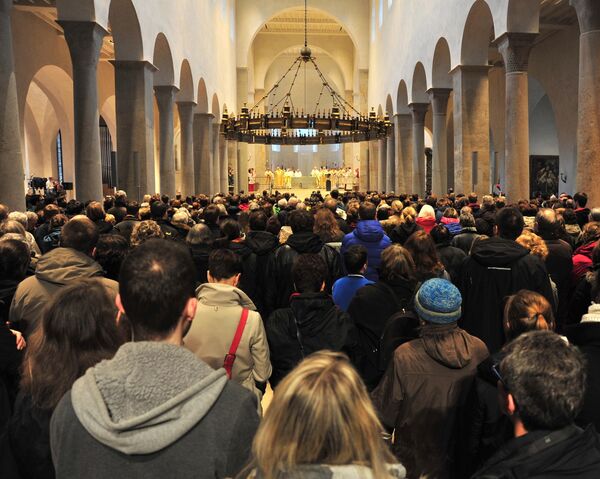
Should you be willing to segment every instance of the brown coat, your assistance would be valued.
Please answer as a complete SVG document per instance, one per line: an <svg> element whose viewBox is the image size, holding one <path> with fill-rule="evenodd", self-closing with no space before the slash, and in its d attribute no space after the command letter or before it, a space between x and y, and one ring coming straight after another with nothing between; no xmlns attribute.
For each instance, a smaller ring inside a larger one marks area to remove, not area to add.
<svg viewBox="0 0 600 479"><path fill-rule="evenodd" d="M476 374L477 365L488 356L487 348L482 341L457 327L456 322L448 325L424 325L420 337L396 348L393 361L378 387L373 393L373 399L385 425L395 430L394 452L408 471L408 477L418 477L423 474L440 479L455 477L452 470L458 418Z"/></svg>
<svg viewBox="0 0 600 479"><path fill-rule="evenodd" d="M97 278L104 284L111 298L115 298L118 293L118 282L102 277L104 273L101 266L92 258L85 254L73 249L59 247L43 255L39 260L37 264L35 275L27 278L19 284L10 308L9 318L11 322L25 322L28 333L32 331L41 321L45 308L49 302L63 287L82 279Z"/></svg>

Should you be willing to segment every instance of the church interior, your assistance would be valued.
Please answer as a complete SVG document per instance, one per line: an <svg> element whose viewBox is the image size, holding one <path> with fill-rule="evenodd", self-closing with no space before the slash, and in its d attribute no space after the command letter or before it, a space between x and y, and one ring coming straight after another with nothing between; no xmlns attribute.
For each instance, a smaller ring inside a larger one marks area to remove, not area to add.
<svg viewBox="0 0 600 479"><path fill-rule="evenodd" d="M600 52L600 5L590 0L426 0L312 0L306 3L295 0L179 0L167 3L158 0L3 0L0 12L2 43L0 80L3 96L0 136L0 167L4 180L2 201L20 205L33 177L65 182L71 196L86 201L119 188L140 199L146 193L184 194L248 191L250 180L257 191L273 186L269 176L279 168L305 178L292 187L309 190L320 185L311 170L332 170L332 185L350 189L443 194L449 191L505 194L511 201L530 198L536 191L553 194L587 191L597 203L594 182L600 171ZM283 114L283 99L302 115L327 115L340 103L355 117L372 115L386 124L386 133L360 141L314 144L266 144L222 133L226 118L238 117L245 104L253 116ZM303 63L292 75L283 76L299 55L306 39L318 68Z"/></svg>

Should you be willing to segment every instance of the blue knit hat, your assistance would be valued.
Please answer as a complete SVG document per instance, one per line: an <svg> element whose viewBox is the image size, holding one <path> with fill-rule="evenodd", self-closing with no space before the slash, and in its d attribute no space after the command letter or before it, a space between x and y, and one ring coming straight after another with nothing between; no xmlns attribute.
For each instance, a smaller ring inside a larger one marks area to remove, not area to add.
<svg viewBox="0 0 600 479"><path fill-rule="evenodd" d="M415 297L415 309L418 315L421 319L430 323L441 324L447 324L455 322L461 317L461 308L462 298L459 290L450 282L444 279L430 279L422 284Z"/></svg>

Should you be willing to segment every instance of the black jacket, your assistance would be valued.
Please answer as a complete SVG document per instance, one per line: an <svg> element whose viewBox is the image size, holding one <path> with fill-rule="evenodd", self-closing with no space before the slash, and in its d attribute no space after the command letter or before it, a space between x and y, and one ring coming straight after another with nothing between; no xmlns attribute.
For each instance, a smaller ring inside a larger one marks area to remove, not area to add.
<svg viewBox="0 0 600 479"><path fill-rule="evenodd" d="M135 227L140 221L133 216L128 215L119 223L115 226L115 230L129 242L130 242L132 232Z"/></svg>
<svg viewBox="0 0 600 479"><path fill-rule="evenodd" d="M265 304L267 316L277 309L287 307L291 296L294 291L292 275L292 269L295 259L302 254L319 254L324 260L328 268L328 276L325 282L325 292L331 294L333 284L342 274L340 255L335 249L323 243L319 237L311 232L304 232L291 235L285 244L277 248L267 264L267 275L268 281L265 293Z"/></svg>
<svg viewBox="0 0 600 479"><path fill-rule="evenodd" d="M591 321L569 326L564 331L570 342L576 345L584 355L586 359L587 380L585 396L583 407L576 420L577 424L584 428L591 423L595 426L596 430L600 430L600 410L598 406L600 403L600 323Z"/></svg>
<svg viewBox="0 0 600 479"><path fill-rule="evenodd" d="M255 305L258 294L257 285L257 269L256 265L257 261L257 256L249 246L242 240L238 241L230 241L228 244L228 248L239 256L242 262L242 272L239 283L237 287L246 293L252 300Z"/></svg>
<svg viewBox="0 0 600 479"><path fill-rule="evenodd" d="M497 452L472 478L477 479L515 479L519 478L538 479L556 479L563 478L596 479L600 476L600 443L599 436L592 427L582 430L575 426L568 426L563 429L555 431L533 431L521 437L513 439Z"/></svg>
<svg viewBox="0 0 600 479"><path fill-rule="evenodd" d="M161 229L166 239L179 240L185 240L185 238L181 238L179 231L172 226L167 220L161 220L155 220Z"/></svg>
<svg viewBox="0 0 600 479"><path fill-rule="evenodd" d="M435 245L440 260L444 266L445 270L450 274L451 279L454 284L459 284L461 268L463 263L467 256L463 250L459 248L450 245L449 243Z"/></svg>
<svg viewBox="0 0 600 479"><path fill-rule="evenodd" d="M406 222L400 224L393 229L389 237L392 242L402 245L406 242L411 235L417 231L424 229L415 223L410 223Z"/></svg>
<svg viewBox="0 0 600 479"><path fill-rule="evenodd" d="M15 410L9 426L9 437L12 451L22 479L53 479L55 474L51 456L49 427L53 410L42 410L34 405L30 396L19 394L15 406Z"/></svg>
<svg viewBox="0 0 600 479"><path fill-rule="evenodd" d="M254 297L250 296L258 310L263 318L266 310L265 301L266 290L270 280L267 275L267 266L275 251L279 244L278 238L274 235L265 231L251 231L246 234L245 245L252 250L255 256L255 269L254 271L255 285Z"/></svg>
<svg viewBox="0 0 600 479"><path fill-rule="evenodd" d="M459 477L469 477L476 471L504 444L513 438L513 427L508 417L501 410L498 400L497 379L492 370L492 366L499 363L504 356L500 351L478 364L476 378L467 400L467 404L465 409L468 413L461 419L463 423L461 429L463 436L460 440L459 455L458 461L460 469Z"/></svg>
<svg viewBox="0 0 600 479"><path fill-rule="evenodd" d="M208 282L207 278L208 264L208 259L212 249L211 245L202 244L197 245L191 245L189 246L196 269L196 275L197 285L203 284Z"/></svg>
<svg viewBox="0 0 600 479"><path fill-rule="evenodd" d="M548 247L549 253L545 260L547 270L557 287L558 292L557 321L559 329L568 321L569 309L569 297L571 286L571 276L573 268L573 264L572 257L573 251L570 245L561 239L549 239L543 238L546 245Z"/></svg>
<svg viewBox="0 0 600 479"><path fill-rule="evenodd" d="M526 289L541 293L553 306L554 302L549 277L544 264L540 258L530 254L528 250L514 241L497 237L478 242L474 246L470 257L464 262L459 285L463 300L463 315L459 325L468 332L483 340L492 354L500 349L505 342L505 338L502 324L503 310L506 297L522 289Z"/></svg>
<svg viewBox="0 0 600 479"><path fill-rule="evenodd" d="M350 316L335 306L331 297L325 293L313 293L299 294L292 296L288 308L279 309L272 313L265 325L273 370L270 381L273 388L305 357L316 351L323 350L346 351L352 359L356 344L356 336Z"/></svg>
<svg viewBox="0 0 600 479"><path fill-rule="evenodd" d="M566 324L576 324L580 322L583 315L587 313L588 309L592 302L592 283L587 276L584 279L580 280L572 294L568 307L567 319Z"/></svg>
<svg viewBox="0 0 600 479"><path fill-rule="evenodd" d="M107 234L112 234L114 229L113 225L105 220L101 219L94 222L98 231L100 235Z"/></svg>
<svg viewBox="0 0 600 479"><path fill-rule="evenodd" d="M455 236L452 240L451 245L462 250L469 256L473 242L482 235L477 233L477 230L474 226L469 228L463 228L459 234Z"/></svg>
<svg viewBox="0 0 600 479"><path fill-rule="evenodd" d="M412 309L412 303L417 286L416 281L399 278L389 282L379 281L378 283L365 286L357 291L347 310L357 328L359 354L355 359L357 369L369 389L375 389L385 370L379 363L380 357L378 350L383 332L387 322L390 317L403 309L408 310Z"/></svg>

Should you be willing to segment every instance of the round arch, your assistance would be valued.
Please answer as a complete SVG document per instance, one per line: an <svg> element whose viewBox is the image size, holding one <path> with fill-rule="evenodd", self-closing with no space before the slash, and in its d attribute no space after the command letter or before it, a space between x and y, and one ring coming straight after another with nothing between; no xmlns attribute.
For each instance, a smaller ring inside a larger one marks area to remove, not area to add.
<svg viewBox="0 0 600 479"><path fill-rule="evenodd" d="M493 17L489 5L483 0L477 0L473 5L470 10L466 20L461 43L461 52L460 65L487 65L489 53L489 46L494 37L494 26Z"/></svg>
<svg viewBox="0 0 600 479"><path fill-rule="evenodd" d="M197 113L208 113L209 109L208 100L208 95L206 86L204 78L200 78L198 85L197 92Z"/></svg>
<svg viewBox="0 0 600 479"><path fill-rule="evenodd" d="M170 86L175 84L174 66L173 59L169 43L165 35L161 32L157 36L155 41L153 57L153 64L157 67L157 71L154 74L154 84L160 86Z"/></svg>
<svg viewBox="0 0 600 479"><path fill-rule="evenodd" d="M429 98L427 94L427 79L425 69L422 63L418 62L415 67L413 74L411 92L411 96L410 103L429 103Z"/></svg>
<svg viewBox="0 0 600 479"><path fill-rule="evenodd" d="M396 104L396 112L399 114L411 114L408 106L409 102L408 95L408 91L406 83L403 79L399 83L398 88Z"/></svg>
<svg viewBox="0 0 600 479"><path fill-rule="evenodd" d="M447 40L443 37L438 40L435 49L433 58L431 78L433 88L452 88L452 80L450 74L451 68L451 56L449 46Z"/></svg>
<svg viewBox="0 0 600 479"><path fill-rule="evenodd" d="M112 0L109 9L109 27L112 33L114 42L116 60L140 61L144 59L144 50L139 19L134 5L132 0Z"/></svg>
<svg viewBox="0 0 600 479"><path fill-rule="evenodd" d="M186 58L182 62L180 70L179 91L177 94L177 101L182 102L194 102L194 83L193 76L189 62Z"/></svg>

